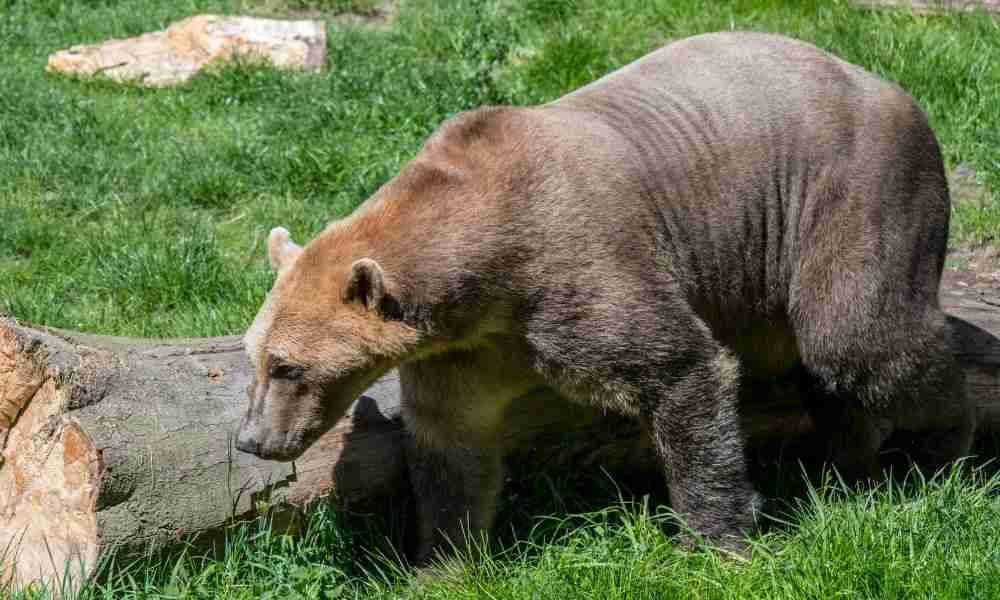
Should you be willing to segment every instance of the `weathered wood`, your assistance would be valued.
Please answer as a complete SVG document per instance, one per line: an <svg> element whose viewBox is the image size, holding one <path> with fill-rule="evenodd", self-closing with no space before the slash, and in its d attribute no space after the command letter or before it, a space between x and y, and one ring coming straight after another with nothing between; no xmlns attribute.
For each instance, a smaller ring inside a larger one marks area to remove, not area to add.
<svg viewBox="0 0 1000 600"><path fill-rule="evenodd" d="M261 504L299 507L320 496L333 495L341 504L356 505L404 492L405 476L398 382L392 373L367 391L342 421L293 464L264 461L233 450L233 435L244 404L250 371L238 337L148 341L47 330L0 317L0 442L3 446L0 468L0 544L12 546L2 566L5 575L21 580L59 577L67 570L88 572L107 549L117 547L128 553L168 544L190 535L216 531L233 520L254 517ZM541 466L574 464L584 468L599 465L614 472L648 465L651 456L636 423L566 402L543 390L520 399L511 410L508 444L512 457ZM1000 431L1000 297L950 274L941 292L942 305L955 317L957 353L968 374L968 388L978 402L982 431ZM742 407L745 434L753 445L789 442L808 434L812 427L794 380L756 385Z"/></svg>
<svg viewBox="0 0 1000 600"><path fill-rule="evenodd" d="M4 443L0 482L0 545L13 544L4 572L23 580L62 575L67 562L88 571L105 549L119 545L127 552L169 543L191 534L215 530L234 519L253 517L260 502L302 505L318 496L334 492L346 502L393 493L401 487L400 426L377 412L375 398L383 398L388 407L397 405L391 378L373 387L345 418L296 463L267 462L233 450L231 438L242 409L250 374L238 337L152 341L75 334L18 324L10 319L0 319L0 438Z"/></svg>

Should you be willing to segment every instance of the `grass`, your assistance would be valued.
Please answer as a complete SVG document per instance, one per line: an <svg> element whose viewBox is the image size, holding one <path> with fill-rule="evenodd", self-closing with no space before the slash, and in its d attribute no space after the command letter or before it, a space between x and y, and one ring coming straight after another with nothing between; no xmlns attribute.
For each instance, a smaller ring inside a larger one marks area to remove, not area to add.
<svg viewBox="0 0 1000 600"><path fill-rule="evenodd" d="M206 557L193 553L165 560L148 559L129 565L106 564L98 577L81 591L77 600L211 598L228 600L329 598L412 599L637 598L800 600L810 598L857 598L965 600L1000 597L1000 476L964 467L927 481L918 478L863 491L849 490L830 480L786 501L777 518L765 518L763 530L753 537L749 560L734 559L709 550L682 551L673 538L677 530L673 514L644 497L595 495L591 487L587 496L548 494L551 488L566 490L566 483L530 475L536 491L517 501L559 514L541 518L515 518L507 525L524 528L489 550L474 550L462 561L452 561L419 573L410 572L387 549L393 526L385 518L337 512L322 504L308 514L303 533L294 537L275 531L265 519L231 528L221 557ZM12 600L44 597L29 590L13 595ZM508 497L507 512L519 510Z"/></svg>
<svg viewBox="0 0 1000 600"><path fill-rule="evenodd" d="M951 167L964 164L974 169L986 196L975 203L956 203L952 229L954 243L991 243L1000 237L1000 20L981 14L924 15L858 9L847 2L744 0L723 3L669 0L408 0L390 28L348 26L334 17L344 10L370 11L373 0L0 0L0 276L0 310L28 321L97 333L150 336L235 334L247 326L270 283L262 242L271 226L286 225L301 242L349 211L394 174L443 118L483 104L546 102L617 67L669 40L709 30L752 29L786 33L815 43L905 86L928 112ZM218 556L107 566L83 598L500 597L619 597L790 598L843 596L885 598L984 598L1000 596L998 480L966 473L928 484L850 495L825 486L784 515L792 524L772 527L754 538L757 549L749 563L722 559L712 553L680 551L669 539L668 516L640 498L619 505L614 494L582 493L594 503L555 502L552 492L508 498L500 529L516 528L505 549L431 579L400 571L397 563L368 556L394 525L320 508L310 513L306 536L292 540L257 523L230 531L228 551ZM328 16L329 70L321 75L281 72L262 65L239 64L207 73L176 89L154 90L45 74L46 55L69 45L135 35L196 13L318 11Z"/></svg>
<svg viewBox="0 0 1000 600"><path fill-rule="evenodd" d="M143 0L73 2L8 0L0 24L0 90L0 283L0 309L32 322L95 332L145 336L222 334L240 331L249 321L271 280L263 256L263 237L272 226L287 225L298 240L308 240L329 221L344 215L398 170L442 119L461 110L496 103L530 104L547 101L639 56L670 39L709 30L736 28L785 32L816 43L904 85L928 111L951 166L967 163L990 192L988 201L956 206L953 239L974 242L995 240L1000 230L1000 158L1000 22L983 15L917 16L898 11L864 11L845 3L752 1L715 3L633 0L621 2L550 0L413 0L404 4L395 27L377 30L329 22L329 71L320 77L242 64L204 75L177 89L158 90L66 78L43 72L47 53L75 44L139 34L196 12L247 12L263 6L274 13L276 0ZM290 11L312 6L338 13L346 0L286 0Z"/></svg>

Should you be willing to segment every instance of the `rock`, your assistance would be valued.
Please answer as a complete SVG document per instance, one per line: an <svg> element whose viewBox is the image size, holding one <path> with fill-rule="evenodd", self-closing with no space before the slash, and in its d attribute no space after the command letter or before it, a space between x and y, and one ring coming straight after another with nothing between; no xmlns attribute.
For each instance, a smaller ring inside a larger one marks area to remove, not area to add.
<svg viewBox="0 0 1000 600"><path fill-rule="evenodd" d="M324 23L316 21L294 21L210 15L198 15L176 22L166 29L123 40L110 40L99 44L74 46L50 55L47 70L83 76L103 75L117 81L135 81L150 87L170 86L186 81L209 64L230 60L235 57L266 60L278 67L319 71L324 67L326 52L326 36Z"/></svg>

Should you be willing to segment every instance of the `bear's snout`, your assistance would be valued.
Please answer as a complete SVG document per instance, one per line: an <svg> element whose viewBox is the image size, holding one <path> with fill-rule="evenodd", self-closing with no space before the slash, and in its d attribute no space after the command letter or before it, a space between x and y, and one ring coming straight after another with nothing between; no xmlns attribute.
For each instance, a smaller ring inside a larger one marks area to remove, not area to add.
<svg viewBox="0 0 1000 600"><path fill-rule="evenodd" d="M259 455L260 449L260 445L255 436L245 426L241 426L240 430L237 437L236 448L240 451L251 454Z"/></svg>
<svg viewBox="0 0 1000 600"><path fill-rule="evenodd" d="M254 418L250 411L241 421L237 435L236 447L239 451L255 455L261 458L270 458L266 452L268 444L267 445L268 432L262 428L258 419Z"/></svg>
<svg viewBox="0 0 1000 600"><path fill-rule="evenodd" d="M283 462L295 460L305 451L305 445L298 443L294 440L289 440L287 435L275 435L273 431L260 425L257 421L245 417L240 426L235 446L239 451L251 454L263 459Z"/></svg>

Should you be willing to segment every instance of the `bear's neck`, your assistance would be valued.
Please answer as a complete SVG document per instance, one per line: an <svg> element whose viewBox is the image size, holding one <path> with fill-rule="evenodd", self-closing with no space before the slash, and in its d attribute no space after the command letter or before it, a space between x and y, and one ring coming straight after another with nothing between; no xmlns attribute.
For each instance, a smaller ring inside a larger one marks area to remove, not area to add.
<svg viewBox="0 0 1000 600"><path fill-rule="evenodd" d="M464 128L479 127L475 135L461 136L463 129L450 123L441 127L447 132L434 134L417 157L342 224L351 234L357 248L370 252L370 257L380 263L400 294L406 319L421 329L433 329L435 335L454 340L462 339L486 321L497 319L497 311L505 311L515 300L510 296L522 262L530 259L528 247L521 243L525 234L523 191L517 188L516 181L530 181L531 163L512 126L501 135L477 119L510 119L508 112L494 110L468 118Z"/></svg>

